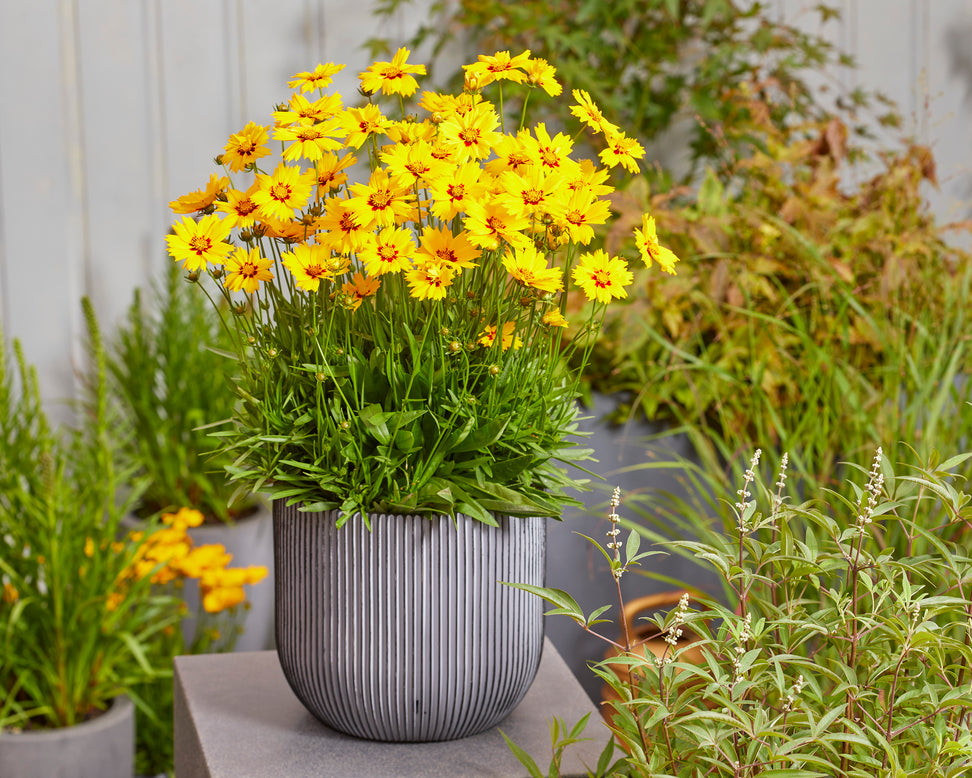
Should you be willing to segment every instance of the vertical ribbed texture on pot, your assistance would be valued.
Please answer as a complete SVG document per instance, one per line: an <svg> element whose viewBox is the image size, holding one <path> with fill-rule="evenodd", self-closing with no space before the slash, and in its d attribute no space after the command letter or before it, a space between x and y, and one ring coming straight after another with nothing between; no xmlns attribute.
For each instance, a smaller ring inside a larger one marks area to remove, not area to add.
<svg viewBox="0 0 972 778"><path fill-rule="evenodd" d="M545 519L497 516L498 528L461 516L457 518L371 514L371 532L358 513L337 529L338 512L304 513L277 500L274 504L277 650L283 671L296 696L318 718L332 728L362 738L400 742L449 740L475 734L500 723L524 697L537 672L543 640L543 602L532 594L504 585L500 581L544 585Z"/></svg>

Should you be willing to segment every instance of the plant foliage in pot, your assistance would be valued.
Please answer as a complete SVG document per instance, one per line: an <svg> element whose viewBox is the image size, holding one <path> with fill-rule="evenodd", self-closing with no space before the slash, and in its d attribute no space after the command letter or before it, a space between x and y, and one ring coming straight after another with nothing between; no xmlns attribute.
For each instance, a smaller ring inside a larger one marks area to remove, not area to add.
<svg viewBox="0 0 972 778"><path fill-rule="evenodd" d="M224 312L239 360L238 405L230 427L217 433L236 458L228 470L235 480L274 497L278 653L290 684L306 706L328 725L359 736L389 740L438 740L470 735L496 724L515 707L533 681L543 641L542 609L498 581L542 582L545 517L558 517L579 480L562 469L588 453L567 438L574 431L579 374L607 303L624 296L632 275L623 259L585 248L608 217L608 167L636 170L644 149L604 119L585 93L574 92L574 108L606 142L600 163L572 159L573 140L544 126L522 127L503 113L504 89L558 95L563 91L547 61L501 52L466 66L466 89L459 96L426 92L411 106L424 66L410 64L403 48L389 62L375 62L359 75L366 104L351 108L325 89L342 66L327 64L295 76L269 127L251 123L231 137L206 188L175 201L198 216L179 220L167 240L170 253ZM644 260L673 273L675 256L659 247L647 215L637 236ZM566 289L578 285L594 303L566 338ZM272 160L270 135L281 144L281 161ZM578 352L580 368L570 368L568 358Z"/></svg>
<svg viewBox="0 0 972 778"><path fill-rule="evenodd" d="M118 395L120 407L133 431L128 448L147 484L134 512L143 519L188 508L201 512L203 523L188 530L196 545L223 545L232 556L234 565L270 567L272 560L272 521L266 504L229 479L224 468L233 461L210 434L210 426L231 417L237 398L228 390L236 365L230 354L233 345L216 312L184 280L177 267L170 265L147 297L136 288L125 322L117 329L110 344L108 365L112 390ZM261 650L272 646L273 614L272 579L254 591L244 609L235 615L237 624L224 631L221 639L210 645L209 650ZM189 610L183 626L187 646L193 643L204 609L196 580L188 579L184 594Z"/></svg>
<svg viewBox="0 0 972 778"><path fill-rule="evenodd" d="M49 426L42 408L35 373L26 364L18 344L14 346L15 359L10 361L0 346L0 544L0 774L7 776L59 775L130 778L134 765L134 711L139 685L166 672L147 661L148 645L180 618L177 600L151 590L149 579L131 575L141 545L138 538L118 541L119 522L131 505L117 496L133 474L115 442L126 432L112 411L105 388L104 354L94 328L95 381L87 401L79 409L81 423L59 434Z"/></svg>

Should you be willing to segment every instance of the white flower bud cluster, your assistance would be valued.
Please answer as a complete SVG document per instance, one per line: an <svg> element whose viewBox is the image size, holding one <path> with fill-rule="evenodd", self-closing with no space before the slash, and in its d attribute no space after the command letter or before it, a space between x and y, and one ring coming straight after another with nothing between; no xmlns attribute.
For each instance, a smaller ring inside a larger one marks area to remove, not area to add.
<svg viewBox="0 0 972 778"><path fill-rule="evenodd" d="M857 527L861 529L872 523L873 512L880 498L883 487L883 475L880 470L880 466L883 453L882 448L878 446L871 468L866 489L867 495L864 507L858 518Z"/></svg>
<svg viewBox="0 0 972 778"><path fill-rule="evenodd" d="M783 706L784 711L788 712L793 710L796 698L799 697L805 682L804 678L801 674L794 684L791 693L787 695L786 699Z"/></svg>
<svg viewBox="0 0 972 778"><path fill-rule="evenodd" d="M734 677L737 679L740 673L741 659L747 650L746 645L751 638L752 615L748 612L744 619L742 629L735 650L735 655L732 661L734 672Z"/></svg>
<svg viewBox="0 0 972 778"><path fill-rule="evenodd" d="M782 497L786 482L788 461L788 453L784 451L780 463L780 470L778 475L778 479L776 483L777 491L773 499L773 510L774 516L782 504Z"/></svg>
<svg viewBox="0 0 972 778"><path fill-rule="evenodd" d="M736 492L740 499L735 505L739 515L739 520L737 528L742 534L748 531L743 516L749 506L751 505L749 487L755 479L755 471L760 459L761 453L761 449L756 449L749 466L745 473L743 488Z"/></svg>
<svg viewBox="0 0 972 778"><path fill-rule="evenodd" d="M615 561L614 575L619 580L625 569L620 565L620 554L621 542L617 539L620 533L619 524L620 518L617 513L617 509L620 504L621 498L621 491L619 487L615 487L610 501L611 511L608 517L612 527L606 533L610 541L606 544L607 550L614 550L614 563Z"/></svg>

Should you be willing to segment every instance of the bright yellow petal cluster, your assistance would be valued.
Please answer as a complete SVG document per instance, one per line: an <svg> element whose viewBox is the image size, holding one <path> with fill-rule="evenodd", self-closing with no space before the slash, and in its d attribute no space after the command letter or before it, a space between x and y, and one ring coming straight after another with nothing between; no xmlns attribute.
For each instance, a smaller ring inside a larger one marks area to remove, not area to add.
<svg viewBox="0 0 972 778"><path fill-rule="evenodd" d="M383 94L397 94L407 97L413 94L418 88L418 83L413 75L426 75L426 69L424 65L411 65L406 62L410 53L407 48L400 48L389 62L376 62L359 75L362 90L367 93L373 93L380 90Z"/></svg>
<svg viewBox="0 0 972 778"><path fill-rule="evenodd" d="M625 288L633 282L633 274L628 270L627 263L621 258L610 258L602 249L594 252L582 255L579 260L578 266L574 268L572 275L573 280L584 292L588 299L605 304L616 298L623 298L627 296Z"/></svg>
<svg viewBox="0 0 972 778"><path fill-rule="evenodd" d="M671 250L661 246L658 241L654 217L644 213L643 217L642 230L635 229L635 242L641 257L646 267L651 267L653 262L658 264L664 272L675 275L675 264L680 260Z"/></svg>

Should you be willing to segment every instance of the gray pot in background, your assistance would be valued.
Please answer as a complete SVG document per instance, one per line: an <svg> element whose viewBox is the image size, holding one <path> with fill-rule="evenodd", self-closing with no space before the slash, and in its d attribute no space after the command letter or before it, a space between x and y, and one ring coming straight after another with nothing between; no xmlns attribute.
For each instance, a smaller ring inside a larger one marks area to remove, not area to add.
<svg viewBox="0 0 972 778"><path fill-rule="evenodd" d="M498 582L503 581L543 585L546 519L497 516L498 528L468 518L370 515L370 532L358 513L337 529L337 512L304 513L275 500L274 523L277 604L276 611L277 651L286 679L304 706L327 726L358 738L399 742L421 742L449 740L476 734L497 725L519 704L535 678L544 639L543 603L539 598Z"/></svg>
<svg viewBox="0 0 972 778"><path fill-rule="evenodd" d="M135 732L134 704L128 697L123 696L115 699L108 710L100 716L71 727L13 733L5 731L0 734L0 775L4 778L132 778L134 772Z"/></svg>

